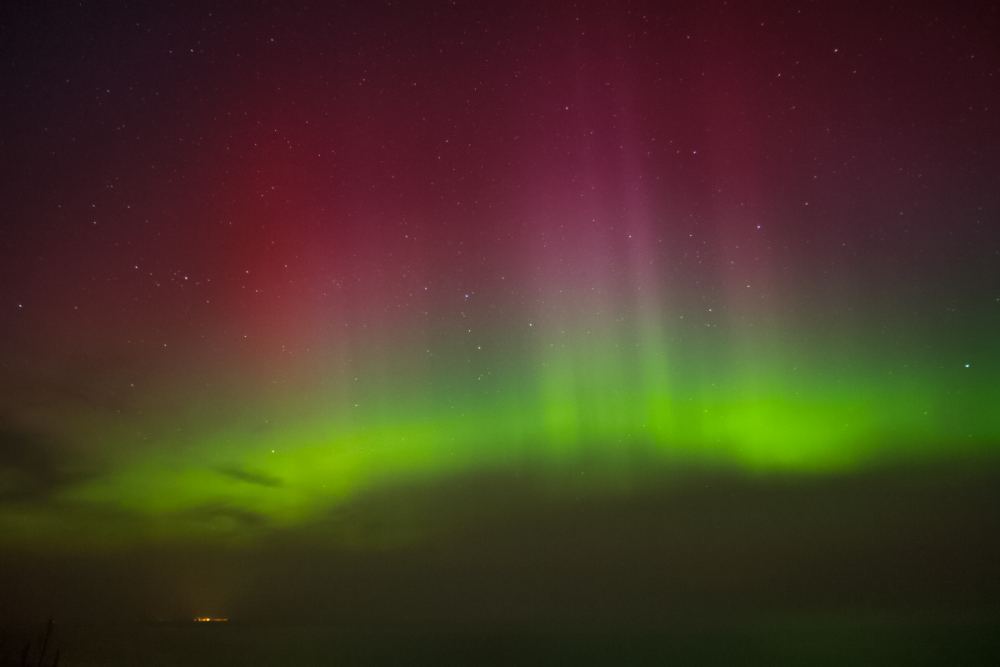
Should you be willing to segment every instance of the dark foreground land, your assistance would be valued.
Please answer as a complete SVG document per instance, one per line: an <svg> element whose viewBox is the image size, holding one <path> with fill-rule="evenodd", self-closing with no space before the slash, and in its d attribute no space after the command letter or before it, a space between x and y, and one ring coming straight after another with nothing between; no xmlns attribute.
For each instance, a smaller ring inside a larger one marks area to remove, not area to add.
<svg viewBox="0 0 1000 667"><path fill-rule="evenodd" d="M161 547L102 556L5 556L2 579L6 627L0 648L17 665L27 626L37 635L48 614L56 616L61 665L129 665L600 664L1000 665L1000 475L995 465L979 465L896 468L861 474L787 478L698 473L655 473L627 488L581 482L599 470L564 471L561 481L513 474L481 475L429 486L413 485L372 494L334 512L317 526L275 533L259 544ZM231 617L228 623L198 624L180 620L201 613Z"/></svg>

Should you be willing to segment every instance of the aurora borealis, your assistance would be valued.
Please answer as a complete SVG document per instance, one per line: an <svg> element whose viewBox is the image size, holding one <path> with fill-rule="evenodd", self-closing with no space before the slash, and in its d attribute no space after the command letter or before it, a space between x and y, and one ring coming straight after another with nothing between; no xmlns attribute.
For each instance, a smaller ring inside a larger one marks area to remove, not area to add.
<svg viewBox="0 0 1000 667"><path fill-rule="evenodd" d="M377 496L493 475L535 480L548 497L626 497L640 489L668 489L690 474L779 479L808 488L814 480L960 467L991 469L1000 445L1000 104L996 6L901 8L836 3L534 4L441 2L318 7L280 4L105 7L7 6L0 21L0 546L7 553L121 554L152 547L250 549L288 534L329 534L329 518ZM402 521L399 541L362 530L334 531L333 544L351 553L421 542L425 524ZM193 615L239 616L224 604L195 609Z"/></svg>

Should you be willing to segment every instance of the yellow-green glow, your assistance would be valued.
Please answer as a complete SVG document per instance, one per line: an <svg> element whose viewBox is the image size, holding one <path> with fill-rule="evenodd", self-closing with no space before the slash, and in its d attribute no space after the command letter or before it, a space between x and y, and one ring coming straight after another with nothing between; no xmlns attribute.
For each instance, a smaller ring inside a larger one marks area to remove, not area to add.
<svg viewBox="0 0 1000 667"><path fill-rule="evenodd" d="M111 473L61 491L57 500L65 505L127 513L144 527L127 529L119 538L233 537L314 520L363 493L385 485L425 481L479 469L515 469L526 466L540 472L565 470L585 459L598 464L590 485L626 484L633 473L629 463L638 453L668 465L726 466L752 472L809 473L853 470L875 464L988 453L1000 438L1000 411L981 410L998 396L989 385L953 380L949 386L933 382L933 375L870 373L858 368L839 368L772 356L726 368L708 358L695 379L673 379L666 347L630 356L618 344L585 339L579 344L541 345L534 380L484 396L454 395L435 400L386 392L379 410L365 411L360 397L349 420L330 399L293 397L270 403L274 427L255 429L248 414L225 421L186 424L182 438L163 440L119 459ZM34 511L24 507L4 514L6 540L31 540L61 533Z"/></svg>

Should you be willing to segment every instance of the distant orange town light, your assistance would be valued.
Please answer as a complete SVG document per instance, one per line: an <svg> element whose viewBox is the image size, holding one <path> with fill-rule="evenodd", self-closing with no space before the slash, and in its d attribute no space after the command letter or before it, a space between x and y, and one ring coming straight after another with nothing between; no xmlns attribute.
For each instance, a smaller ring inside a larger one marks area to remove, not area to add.
<svg viewBox="0 0 1000 667"><path fill-rule="evenodd" d="M197 622L225 622L229 619L225 618L198 617L192 619Z"/></svg>

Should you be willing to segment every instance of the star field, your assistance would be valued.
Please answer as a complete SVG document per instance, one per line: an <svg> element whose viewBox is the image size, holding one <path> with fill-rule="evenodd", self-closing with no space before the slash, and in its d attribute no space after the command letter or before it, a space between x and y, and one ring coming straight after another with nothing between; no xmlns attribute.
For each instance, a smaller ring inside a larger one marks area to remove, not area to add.
<svg viewBox="0 0 1000 667"><path fill-rule="evenodd" d="M361 8L207 5L186 9L7 8L2 37L3 148L0 152L0 409L3 543L144 538L147 522L165 535L243 534L310 521L373 488L482 470L560 469L592 456L626 487L638 455L660 462L801 474L992 455L1000 433L997 333L1000 322L996 12L987 8L890 10L777 3L752 8L712 2L671 8L648 4L562 6L388 3Z"/></svg>

